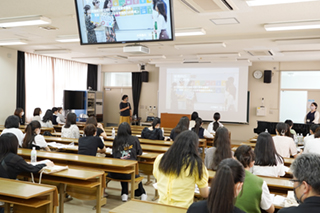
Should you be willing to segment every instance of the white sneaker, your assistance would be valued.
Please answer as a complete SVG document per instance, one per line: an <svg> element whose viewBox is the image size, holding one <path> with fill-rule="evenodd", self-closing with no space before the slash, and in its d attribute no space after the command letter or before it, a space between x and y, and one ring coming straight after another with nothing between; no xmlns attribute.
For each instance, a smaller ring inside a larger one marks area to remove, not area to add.
<svg viewBox="0 0 320 213"><path fill-rule="evenodd" d="M127 202L128 198L128 195L127 194L123 194L122 196L121 194L121 198L123 202Z"/></svg>
<svg viewBox="0 0 320 213"><path fill-rule="evenodd" d="M141 197L142 202L143 201L147 201L147 194L142 194Z"/></svg>

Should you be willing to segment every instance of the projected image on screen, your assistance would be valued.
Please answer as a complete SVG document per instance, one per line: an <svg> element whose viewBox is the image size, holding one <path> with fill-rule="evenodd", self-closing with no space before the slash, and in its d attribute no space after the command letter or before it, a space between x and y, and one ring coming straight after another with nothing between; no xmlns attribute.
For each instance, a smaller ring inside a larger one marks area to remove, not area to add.
<svg viewBox="0 0 320 213"><path fill-rule="evenodd" d="M171 9L170 0L75 0L77 7L78 21L81 40L81 44L113 43L118 42L148 41L157 40L172 40Z"/></svg>
<svg viewBox="0 0 320 213"><path fill-rule="evenodd" d="M193 111L205 110L214 111L238 111L238 102L239 68L219 68L212 73L212 75L208 75L208 69L200 69L194 73L194 69L190 70L186 69L168 69L167 72L167 89L166 87L167 95L166 108L175 111L181 111L181 110L190 112Z"/></svg>

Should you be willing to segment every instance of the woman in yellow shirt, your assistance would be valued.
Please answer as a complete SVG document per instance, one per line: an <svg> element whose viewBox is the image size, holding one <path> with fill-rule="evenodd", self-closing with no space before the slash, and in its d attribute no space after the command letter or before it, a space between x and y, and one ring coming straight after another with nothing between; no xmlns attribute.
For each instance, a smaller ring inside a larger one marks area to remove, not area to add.
<svg viewBox="0 0 320 213"><path fill-rule="evenodd" d="M205 199L208 195L208 172L198 153L198 148L199 140L197 134L188 130L189 131L184 131L178 135L173 144L167 152L157 157L154 164L153 174L157 181L157 186L159 194L159 203L173 205L183 207L189 207L193 202L195 187L195 183L199 187L201 196Z"/></svg>

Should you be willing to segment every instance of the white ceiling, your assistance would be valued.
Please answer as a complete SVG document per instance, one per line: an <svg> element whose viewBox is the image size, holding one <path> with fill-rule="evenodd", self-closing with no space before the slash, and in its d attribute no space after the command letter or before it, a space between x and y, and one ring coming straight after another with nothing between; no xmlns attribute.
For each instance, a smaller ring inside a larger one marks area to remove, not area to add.
<svg viewBox="0 0 320 213"><path fill-rule="evenodd" d="M9 46L9 48L17 49L22 51L31 52L42 49L70 49L72 53L56 54L50 54L50 56L74 60L87 63L100 64L129 63L147 63L151 61L166 61L174 63L181 62L184 60L196 60L198 54L223 53L229 53L238 52L242 55L238 59L248 59L252 61L258 61L262 60L273 61L295 61L320 60L320 44L319 39L315 39L315 42L310 44L280 44L274 40L291 39L320 38L320 29L267 32L262 25L269 23L298 21L307 20L320 20L320 1L307 2L254 7L249 7L244 0L228 0L237 6L239 10L207 13L203 13L199 14L191 10L178 0L173 0L174 16L175 29L186 28L202 28L206 30L207 34L203 36L178 37L172 42L161 42L142 43L150 48L152 55L165 55L167 59L125 59L113 58L118 55L123 56L131 56L128 54L124 54L122 50L123 44L101 45L90 45L82 46L78 43L62 43L55 41L57 36L78 34L77 23L74 2L73 0L35 0L7 1L1 0L0 5L1 11L0 18L33 15L44 15L52 20L51 26L58 28L58 30L52 31L47 31L35 26L0 29L0 40L18 38L27 40L29 44L23 45ZM201 47L186 49L177 49L173 46L177 44L212 43L210 42L224 42L227 47L221 47L211 48ZM230 25L216 25L209 19L220 19L223 18L235 18L241 23ZM274 53L274 57L251 56L248 51L270 50ZM97 47L111 47L110 51L98 51ZM304 50L300 54L287 52L297 50Z"/></svg>

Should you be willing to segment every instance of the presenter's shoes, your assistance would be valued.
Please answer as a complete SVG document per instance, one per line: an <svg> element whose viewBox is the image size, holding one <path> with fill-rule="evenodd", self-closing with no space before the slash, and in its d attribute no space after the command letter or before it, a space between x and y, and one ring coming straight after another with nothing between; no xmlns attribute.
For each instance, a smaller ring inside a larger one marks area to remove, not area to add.
<svg viewBox="0 0 320 213"><path fill-rule="evenodd" d="M143 201L147 201L147 194L142 194L141 197L142 202Z"/></svg>
<svg viewBox="0 0 320 213"><path fill-rule="evenodd" d="M123 194L122 196L121 194L121 198L123 202L127 202L128 198L128 195L127 194Z"/></svg>

